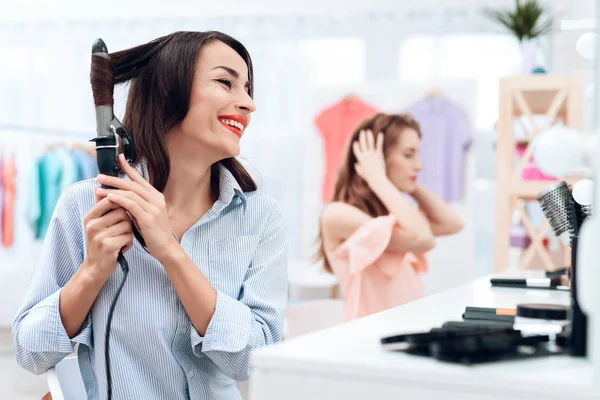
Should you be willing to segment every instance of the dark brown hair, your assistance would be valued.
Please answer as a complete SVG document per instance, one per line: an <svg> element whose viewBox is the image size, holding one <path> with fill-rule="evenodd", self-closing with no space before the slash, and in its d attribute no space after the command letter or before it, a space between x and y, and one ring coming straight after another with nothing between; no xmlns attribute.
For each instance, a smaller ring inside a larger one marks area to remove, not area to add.
<svg viewBox="0 0 600 400"><path fill-rule="evenodd" d="M123 124L133 134L138 160L146 160L151 184L159 191L163 191L168 180L170 169L169 157L165 143L165 136L169 130L182 121L188 112L190 96L196 63L200 49L204 45L214 41L221 41L237 52L246 62L248 69L249 94L252 98L254 87L252 61L245 47L235 39L221 32L211 31L204 32L180 31L161 37L142 45L110 54L112 68L115 84L131 81ZM218 178L218 164L222 165L230 171L244 192L257 190L256 184L249 174L234 157L219 161L212 166L211 173L214 188Z"/></svg>
<svg viewBox="0 0 600 400"><path fill-rule="evenodd" d="M396 145L401 134L407 129L414 129L421 138L420 125L410 116L406 114L389 114L379 113L362 121L355 129L349 137L346 143L341 163L338 172L332 202L342 202L356 207L372 217L387 215L389 212L385 206L356 171L355 166L357 160L352 149L352 143L359 139L360 132L364 130L371 130L375 136L380 132L384 134L384 156L387 157L391 149ZM316 256L316 260L323 260L325 270L333 272L325 254L321 224L319 222L319 249Z"/></svg>

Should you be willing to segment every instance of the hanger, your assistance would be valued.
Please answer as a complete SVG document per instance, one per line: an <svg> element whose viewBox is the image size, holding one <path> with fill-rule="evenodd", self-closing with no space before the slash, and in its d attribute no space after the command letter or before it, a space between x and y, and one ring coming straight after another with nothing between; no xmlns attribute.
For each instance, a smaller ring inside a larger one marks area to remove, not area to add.
<svg viewBox="0 0 600 400"><path fill-rule="evenodd" d="M358 96L356 94L352 93L347 93L349 94L344 95L342 99L343 101L347 102L351 101L356 100Z"/></svg>
<svg viewBox="0 0 600 400"><path fill-rule="evenodd" d="M433 86L427 93L427 97L438 97L442 96L442 91L440 87L436 86Z"/></svg>
<svg viewBox="0 0 600 400"><path fill-rule="evenodd" d="M46 144L45 151L47 153L49 153L56 149L58 146L59 148L59 144L55 142L56 143L51 143L47 145Z"/></svg>

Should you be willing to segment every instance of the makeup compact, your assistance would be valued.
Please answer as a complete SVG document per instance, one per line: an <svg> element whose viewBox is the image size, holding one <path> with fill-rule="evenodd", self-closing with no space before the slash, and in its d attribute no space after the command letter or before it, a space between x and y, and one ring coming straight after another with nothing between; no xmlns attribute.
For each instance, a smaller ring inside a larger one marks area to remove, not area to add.
<svg viewBox="0 0 600 400"><path fill-rule="evenodd" d="M515 320L515 329L518 329L527 334L546 334L550 335L554 338L558 335L564 333L569 323L568 315L569 307L561 305L549 304L530 303L518 305L516 310L517 314Z"/></svg>

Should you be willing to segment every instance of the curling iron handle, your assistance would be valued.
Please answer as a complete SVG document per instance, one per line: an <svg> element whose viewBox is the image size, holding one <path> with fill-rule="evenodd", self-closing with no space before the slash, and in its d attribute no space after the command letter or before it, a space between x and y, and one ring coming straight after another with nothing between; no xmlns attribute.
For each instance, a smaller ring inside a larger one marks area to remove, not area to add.
<svg viewBox="0 0 600 400"><path fill-rule="evenodd" d="M115 136L99 136L91 140L96 143L97 164L99 173L104 175L116 177L118 176L117 158L117 141ZM103 188L110 188L105 185L102 185Z"/></svg>

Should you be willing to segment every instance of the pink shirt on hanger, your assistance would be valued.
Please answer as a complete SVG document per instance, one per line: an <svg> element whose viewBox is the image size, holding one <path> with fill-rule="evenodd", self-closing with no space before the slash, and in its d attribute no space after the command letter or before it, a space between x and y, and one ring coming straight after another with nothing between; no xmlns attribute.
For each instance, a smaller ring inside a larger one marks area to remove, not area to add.
<svg viewBox="0 0 600 400"><path fill-rule="evenodd" d="M420 298L424 296L424 288L419 275L428 271L427 262L424 254L402 253L395 253L386 250L397 222L395 216L389 215L374 218L366 222L335 250L327 252L327 257L333 271L340 281L345 303L346 319L351 320L395 307Z"/></svg>
<svg viewBox="0 0 600 400"><path fill-rule="evenodd" d="M3 184L2 225L2 243L4 247L8 247L12 246L13 242L14 225L15 189L16 165L15 164L14 154L12 154L8 160L3 166L1 171Z"/></svg>
<svg viewBox="0 0 600 400"><path fill-rule="evenodd" d="M315 119L315 124L323 140L324 153L325 157L324 168L324 174L322 186L322 202L330 202L333 198L335 182L342 155L348 138L357 125L367 118L376 114L378 110L360 99L355 97L351 97L342 100L328 107L319 113Z"/></svg>

